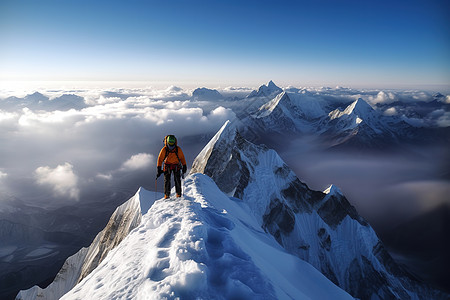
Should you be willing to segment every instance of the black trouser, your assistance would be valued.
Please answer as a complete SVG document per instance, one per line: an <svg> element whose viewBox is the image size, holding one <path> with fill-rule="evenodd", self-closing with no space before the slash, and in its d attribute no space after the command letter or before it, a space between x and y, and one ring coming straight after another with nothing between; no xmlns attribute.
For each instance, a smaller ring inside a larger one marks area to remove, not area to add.
<svg viewBox="0 0 450 300"><path fill-rule="evenodd" d="M180 169L178 166L177 168L171 169L172 168L167 168L164 172L164 191L165 195L170 196L171 184L171 175L173 172L174 177L175 187L177 195L181 195L181 176Z"/></svg>

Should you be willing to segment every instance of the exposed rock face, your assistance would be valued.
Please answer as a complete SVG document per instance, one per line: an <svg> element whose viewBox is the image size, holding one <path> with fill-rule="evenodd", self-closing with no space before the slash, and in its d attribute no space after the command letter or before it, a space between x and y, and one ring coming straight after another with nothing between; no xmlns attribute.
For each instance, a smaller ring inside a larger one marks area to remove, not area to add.
<svg viewBox="0 0 450 300"><path fill-rule="evenodd" d="M43 289L38 286L35 286L27 290L20 291L15 299L45 299L47 300L58 299L74 287L78 283L92 272L101 262L105 258L109 251L116 247L128 234L132 230L138 226L141 220L143 214L145 214L151 204L140 202L140 190L132 198L117 208L112 215L108 223L105 227L95 238L91 245L87 248L83 248L75 254L67 259L53 282L47 287Z"/></svg>
<svg viewBox="0 0 450 300"><path fill-rule="evenodd" d="M287 251L300 257L313 265L332 281L355 297L363 299L400 299L445 298L445 296L416 281L393 261L368 223L362 218L339 190L332 186L324 192L314 191L308 188L306 184L302 183L274 151L264 146L257 146L242 138L231 123L227 122L202 151L194 162L192 172L201 172L211 177L221 189L229 195L241 199L249 206L265 231L270 233Z"/></svg>
<svg viewBox="0 0 450 300"><path fill-rule="evenodd" d="M219 92L216 90L204 88L196 88L198 89L194 90L192 98L194 100L200 101L211 100L219 100L224 99L223 95Z"/></svg>
<svg viewBox="0 0 450 300"><path fill-rule="evenodd" d="M244 162L246 158L238 148L245 148L247 152L256 154L260 148L245 141L237 131L228 130L224 133L228 137L217 141L211 140L208 146L213 143L218 146L215 149L214 155L211 156L214 147L205 147L194 162L190 173L202 173L215 178L220 182L220 187L222 191L230 195L238 198L242 195L244 188L248 185L250 172L248 165ZM225 173L229 176L219 176ZM232 144L228 144L229 140ZM232 125L227 121L230 126Z"/></svg>

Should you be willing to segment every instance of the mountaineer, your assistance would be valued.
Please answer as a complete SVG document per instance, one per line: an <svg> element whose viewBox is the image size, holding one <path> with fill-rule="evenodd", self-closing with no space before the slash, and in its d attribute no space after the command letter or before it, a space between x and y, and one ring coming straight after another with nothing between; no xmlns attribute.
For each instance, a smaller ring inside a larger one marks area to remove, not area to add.
<svg viewBox="0 0 450 300"><path fill-rule="evenodd" d="M183 175L183 179L187 170L186 161L183 153L181 148L177 144L177 138L173 135L167 135L164 139L164 146L161 150L157 162L157 178L164 173L164 198L166 199L170 197L171 183L171 174L173 173L174 177L175 187L177 197L181 197L182 193L181 186L181 171Z"/></svg>

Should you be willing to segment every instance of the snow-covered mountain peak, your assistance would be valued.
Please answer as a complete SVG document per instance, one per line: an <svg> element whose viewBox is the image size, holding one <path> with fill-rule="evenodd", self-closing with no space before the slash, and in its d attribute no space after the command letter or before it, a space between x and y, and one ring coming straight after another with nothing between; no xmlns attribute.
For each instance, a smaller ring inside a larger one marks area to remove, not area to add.
<svg viewBox="0 0 450 300"><path fill-rule="evenodd" d="M233 141L229 141L227 147L215 147L209 153L208 159L201 158L203 172L212 178L223 192L239 199L248 207L261 228L272 235L283 248L290 253L309 262L336 284L347 291L354 297L363 299L382 298L404 298L419 299L419 294L432 295L432 291L416 282L394 262L371 227L357 212L337 187L331 186L326 193L309 189L307 185L301 182L276 153L266 147L255 145L235 133Z"/></svg>
<svg viewBox="0 0 450 300"><path fill-rule="evenodd" d="M319 100L307 94L299 93L281 92L270 101L262 105L256 112L251 115L252 120L258 127L265 128L268 130L282 133L285 132L298 132L307 133L316 130L318 121L327 116Z"/></svg>
<svg viewBox="0 0 450 300"><path fill-rule="evenodd" d="M378 113L365 101L361 98L359 98L352 103L348 106L346 107L344 111L339 111L341 110L337 109L329 113L329 116L331 120L345 116L351 116L359 118L361 120L366 120L372 116L370 115L378 115Z"/></svg>
<svg viewBox="0 0 450 300"><path fill-rule="evenodd" d="M249 172L246 165L243 161L249 162L253 165L258 165L257 154L269 150L263 146L257 146L246 141L238 132L233 123L227 121L218 132L204 148L194 160L191 170L191 174L196 173L203 173L213 178L220 187L222 191L231 196L239 197L242 193L248 181ZM228 176L219 176L225 172ZM244 153L238 149L246 149Z"/></svg>
<svg viewBox="0 0 450 300"><path fill-rule="evenodd" d="M328 129L322 135L331 141L331 145L339 147L367 147L383 149L396 144L403 140L408 140L413 131L409 125L396 116L386 116L373 108L363 99L360 98L347 106L343 111L336 109L328 114L328 119L324 119L324 127Z"/></svg>
<svg viewBox="0 0 450 300"><path fill-rule="evenodd" d="M191 169L191 173L204 173L205 171L206 164L210 157L212 152L215 147L226 149L228 148L228 145L234 141L237 131L234 125L228 120L227 120L221 128L208 143L202 150L198 155L194 161Z"/></svg>
<svg viewBox="0 0 450 300"><path fill-rule="evenodd" d="M276 90L280 88L278 87L271 79L267 85L267 87L271 90Z"/></svg>
<svg viewBox="0 0 450 300"><path fill-rule="evenodd" d="M36 91L32 94L27 95L24 99L27 101L32 102L38 103L48 101L49 99L48 97Z"/></svg>
<svg viewBox="0 0 450 300"><path fill-rule="evenodd" d="M258 97L265 97L271 99L275 97L275 96L283 91L280 87L276 86L276 85L272 80L266 85L261 85L257 91L255 90L250 93L251 94L247 96L247 98Z"/></svg>
<svg viewBox="0 0 450 300"><path fill-rule="evenodd" d="M332 195L337 195L335 196L339 195L343 196L343 194L341 190L336 186L332 184L329 187L323 191L323 193L324 193L331 196Z"/></svg>
<svg viewBox="0 0 450 300"><path fill-rule="evenodd" d="M361 98L358 98L358 99L345 109L344 112L345 114L349 114L353 113L362 116L372 113L375 111L366 101Z"/></svg>
<svg viewBox="0 0 450 300"><path fill-rule="evenodd" d="M267 116L273 112L276 107L281 103L279 102L287 102L285 105L290 102L290 98L286 92L280 92L276 97L259 108L259 110L255 115L254 113L254 117L259 118L263 118Z"/></svg>

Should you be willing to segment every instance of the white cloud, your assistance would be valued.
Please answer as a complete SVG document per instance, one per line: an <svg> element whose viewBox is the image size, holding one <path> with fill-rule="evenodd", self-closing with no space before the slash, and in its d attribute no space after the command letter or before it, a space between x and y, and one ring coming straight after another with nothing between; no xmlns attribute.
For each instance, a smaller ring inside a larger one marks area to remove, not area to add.
<svg viewBox="0 0 450 300"><path fill-rule="evenodd" d="M0 171L0 179L5 178L7 175L7 173Z"/></svg>
<svg viewBox="0 0 450 300"><path fill-rule="evenodd" d="M417 101L427 101L431 100L431 97L429 93L421 91L415 91L417 92L412 92L411 95L412 98Z"/></svg>
<svg viewBox="0 0 450 300"><path fill-rule="evenodd" d="M35 177L38 184L50 187L56 195L61 196L66 196L78 200L80 191L78 187L78 179L77 175L73 171L73 167L70 163L66 163L63 165L59 165L55 168L51 168L47 166L40 167L35 170Z"/></svg>
<svg viewBox="0 0 450 300"><path fill-rule="evenodd" d="M439 127L449 127L450 125L450 112L445 112L442 116L437 119L436 122Z"/></svg>
<svg viewBox="0 0 450 300"><path fill-rule="evenodd" d="M42 109L38 106L34 107L18 106L13 109L0 108L0 140L2 141L0 151L2 172L9 175L1 181L9 186L12 194L21 197L24 190L22 180L35 171L34 179L42 185L51 188L57 197L63 195L69 198L78 198L80 193L88 195L90 190L97 190L108 185L134 187L134 184L147 184L144 180L140 181L143 173L150 175L155 171L151 167L155 162L155 158L162 146L162 138L167 134L175 134L179 140L187 159L192 160L201 148L200 146L221 127L226 120L236 120L236 115L229 107L238 107L240 101L228 100L217 102L212 101L196 102L190 101L191 91L174 86L163 89L145 88L88 89L52 90L38 90L51 99L71 94L83 97L87 107L63 111ZM398 101L413 102L428 95L414 91L390 91L368 90L303 88L301 92L315 99L327 101L333 104L346 104L360 97L377 101L391 101L397 97ZM227 87L218 91L229 97L245 97L252 89ZM439 126L448 126L448 115L433 115L434 120L439 119ZM29 184L24 197L33 193L37 186ZM409 119L408 121L418 126L424 126L422 119ZM25 97L26 94L7 93L14 96ZM59 166L55 168L42 167L35 170L36 166ZM71 164L57 165L70 159ZM58 182L58 172L64 174ZM403 114L401 109L397 107L397 114ZM395 113L392 108L385 113ZM137 170L140 172L127 172Z"/></svg>
<svg viewBox="0 0 450 300"><path fill-rule="evenodd" d="M213 110L210 115L213 117L228 117L231 112L230 110L225 108L221 106Z"/></svg>
<svg viewBox="0 0 450 300"><path fill-rule="evenodd" d="M12 113L0 110L0 122L5 121L11 120L17 117L17 114L16 113Z"/></svg>
<svg viewBox="0 0 450 300"><path fill-rule="evenodd" d="M109 181L113 179L113 177L111 173L107 174L98 173L96 176L98 178Z"/></svg>
<svg viewBox="0 0 450 300"><path fill-rule="evenodd" d="M389 108L384 111L384 115L389 116L393 116L398 114L398 113L395 107L390 107L392 108Z"/></svg>
<svg viewBox="0 0 450 300"><path fill-rule="evenodd" d="M150 154L144 153L141 153L134 155L122 164L121 170L124 171L130 171L149 168L148 167L154 162L154 156Z"/></svg>
<svg viewBox="0 0 450 300"><path fill-rule="evenodd" d="M393 93L391 92L387 92L381 91L375 96L370 96L368 99L368 100L371 104L384 103L391 103L397 100L397 96Z"/></svg>

